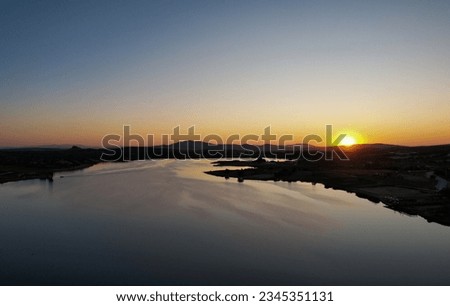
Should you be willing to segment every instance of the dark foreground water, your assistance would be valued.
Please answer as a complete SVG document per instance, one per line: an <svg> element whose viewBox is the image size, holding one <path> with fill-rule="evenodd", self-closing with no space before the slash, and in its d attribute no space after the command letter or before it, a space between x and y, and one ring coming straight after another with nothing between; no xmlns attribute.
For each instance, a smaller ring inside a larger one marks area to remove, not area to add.
<svg viewBox="0 0 450 306"><path fill-rule="evenodd" d="M200 285L316 285L335 285L450 284L450 227L428 223L424 219L406 216L342 191L328 190L319 185L296 183L247 181L243 183L206 175L201 172L212 168L208 161L162 161L140 161L123 164L101 164L82 171L59 174L53 183L38 180L17 182L0 185L0 284L141 285L195 284Z"/></svg>

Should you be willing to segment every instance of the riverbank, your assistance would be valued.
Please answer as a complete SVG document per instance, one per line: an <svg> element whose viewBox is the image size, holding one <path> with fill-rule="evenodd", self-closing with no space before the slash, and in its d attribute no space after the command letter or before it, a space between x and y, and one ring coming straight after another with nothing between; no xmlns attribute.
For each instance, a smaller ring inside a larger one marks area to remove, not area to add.
<svg viewBox="0 0 450 306"><path fill-rule="evenodd" d="M338 159L313 161L309 159L322 151L307 152L311 155L307 156L298 151L288 152L280 150L274 152L254 149L249 155L249 147L245 151L233 150L213 151L221 153L222 157L239 158L243 152L246 158L253 156L254 160L217 161L215 165L221 167L243 168L236 170L219 170L209 171L205 173L228 178L233 177L241 182L249 179L256 180L268 180L293 182L298 181L324 184L324 187L347 191L377 203L381 202L391 209L411 215L418 215L429 221L450 226L450 194L449 189L450 145L423 147L404 147L380 145L364 145L343 149L348 156L347 160ZM32 179L53 180L53 173L83 169L104 161L101 154L112 152L98 149L83 149L75 147L65 150L0 150L0 183ZM129 148L118 150L112 155L107 155L115 162L140 159L144 156L149 159L174 158L178 159L199 158L207 158L212 156L208 148L199 151L192 150L187 146L159 148ZM265 157L291 158L296 155L296 159L279 162L268 162L263 158L255 159L261 154Z"/></svg>
<svg viewBox="0 0 450 306"><path fill-rule="evenodd" d="M94 149L81 149L77 147L64 150L47 150L43 149L39 150L6 150L0 151L0 184L10 182L23 180L38 179L52 181L55 173L60 172L80 170L91 166L101 162L101 151Z"/></svg>
<svg viewBox="0 0 450 306"><path fill-rule="evenodd" d="M450 226L450 196L447 177L445 177L448 161L446 153L440 160L439 155L435 154L433 160L415 153L413 158L398 158L397 152L383 151L378 153L370 152L347 152L351 159L345 161L341 160L310 162L305 160L269 162L261 159L253 161L218 161L213 164L217 167L234 167L230 169L208 171L205 173L226 178L236 178L238 182L245 182L245 180L261 180L274 181L319 183L328 188L354 193L356 196L367 199L375 203L382 203L387 207L399 212L414 216L421 216L428 221Z"/></svg>

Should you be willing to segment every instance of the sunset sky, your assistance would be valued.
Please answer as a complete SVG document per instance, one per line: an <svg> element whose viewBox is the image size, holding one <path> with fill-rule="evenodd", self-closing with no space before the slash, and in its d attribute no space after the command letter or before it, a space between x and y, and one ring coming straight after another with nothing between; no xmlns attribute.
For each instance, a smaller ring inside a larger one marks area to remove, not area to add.
<svg viewBox="0 0 450 306"><path fill-rule="evenodd" d="M269 124L275 134L293 134L296 142L301 142L304 135L314 133L324 136L326 124L332 124L336 133L343 131L354 135L361 142L421 145L450 143L450 1L298 1L1 1L0 9L0 147L52 144L77 144L98 147L104 134L120 133L126 123L135 134L168 134L178 125L184 133L192 124L200 135L216 133L225 138L231 134L261 134Z"/></svg>

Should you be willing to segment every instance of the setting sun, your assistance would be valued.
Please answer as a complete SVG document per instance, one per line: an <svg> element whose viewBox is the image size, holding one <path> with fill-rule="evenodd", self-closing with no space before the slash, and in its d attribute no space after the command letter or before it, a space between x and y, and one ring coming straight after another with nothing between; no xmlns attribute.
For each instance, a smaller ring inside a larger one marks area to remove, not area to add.
<svg viewBox="0 0 450 306"><path fill-rule="evenodd" d="M351 146L356 144L357 142L355 138L349 135L346 135L340 143L341 145L346 146Z"/></svg>

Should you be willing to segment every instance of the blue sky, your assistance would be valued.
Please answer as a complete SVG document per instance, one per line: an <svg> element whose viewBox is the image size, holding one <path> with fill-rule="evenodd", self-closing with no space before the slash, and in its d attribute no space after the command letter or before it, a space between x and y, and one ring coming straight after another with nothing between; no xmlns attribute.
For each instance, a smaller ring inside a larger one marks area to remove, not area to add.
<svg viewBox="0 0 450 306"><path fill-rule="evenodd" d="M0 108L0 146L31 145L47 143L78 143L97 146L104 134L119 132L124 124L130 124L137 133L169 133L177 124L186 129L193 124L203 134L261 133L268 124L277 132L298 135L323 132L326 124L364 135L364 141L412 144L449 143L450 93L450 2L442 1L2 1L0 5Z"/></svg>

